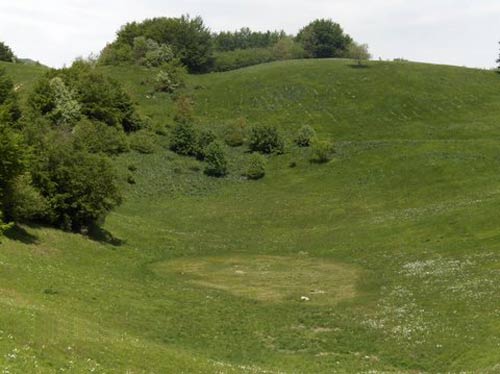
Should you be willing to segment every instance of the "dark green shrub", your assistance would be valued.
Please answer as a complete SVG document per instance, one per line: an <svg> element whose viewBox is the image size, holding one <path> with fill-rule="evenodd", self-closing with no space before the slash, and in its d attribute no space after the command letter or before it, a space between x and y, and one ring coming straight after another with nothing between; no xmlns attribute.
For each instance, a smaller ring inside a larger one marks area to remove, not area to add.
<svg viewBox="0 0 500 374"><path fill-rule="evenodd" d="M250 157L247 166L246 170L245 175L248 179L255 180L261 179L265 176L266 168L267 161L265 157L257 153L253 153Z"/></svg>
<svg viewBox="0 0 500 374"><path fill-rule="evenodd" d="M197 158L201 160L205 159L208 146L216 140L216 136L214 132L212 130L208 129L204 129L199 132L198 137L196 155Z"/></svg>
<svg viewBox="0 0 500 374"><path fill-rule="evenodd" d="M298 146L303 147L309 147L312 143L316 136L316 132L315 131L312 127L308 125L303 125L299 130L295 139L295 142Z"/></svg>
<svg viewBox="0 0 500 374"><path fill-rule="evenodd" d="M205 173L210 176L218 177L222 177L228 174L228 166L226 154L222 145L218 142L214 140L207 148L205 152L205 158L207 165L205 169Z"/></svg>
<svg viewBox="0 0 500 374"><path fill-rule="evenodd" d="M284 140L275 126L260 125L255 127L251 128L250 134L249 145L250 150L254 152L258 152L266 154L276 153L277 154L282 154L284 151Z"/></svg>
<svg viewBox="0 0 500 374"><path fill-rule="evenodd" d="M172 131L170 143L170 149L178 154L183 155L189 155L193 156L197 154L198 146L198 139L196 130L191 123L177 123Z"/></svg>
<svg viewBox="0 0 500 374"><path fill-rule="evenodd" d="M0 61L11 62L15 62L16 60L16 58L10 47L5 44L6 43L0 42Z"/></svg>
<svg viewBox="0 0 500 374"><path fill-rule="evenodd" d="M333 156L334 152L334 144L329 141L321 140L323 141L317 141L313 143L313 161L320 163L325 163L331 160Z"/></svg>

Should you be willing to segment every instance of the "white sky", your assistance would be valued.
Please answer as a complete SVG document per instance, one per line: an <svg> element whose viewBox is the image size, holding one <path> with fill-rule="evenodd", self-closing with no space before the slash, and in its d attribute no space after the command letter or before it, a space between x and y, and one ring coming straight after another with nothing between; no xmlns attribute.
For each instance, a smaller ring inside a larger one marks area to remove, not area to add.
<svg viewBox="0 0 500 374"><path fill-rule="evenodd" d="M19 57L28 57L56 67L71 63L75 57L88 55L92 52L99 52L106 44L114 39L115 32L126 22L157 16L178 16L182 14L201 15L212 31L232 30L246 26L256 30L281 29L294 34L303 26L316 18L331 18L342 25L346 31L357 41L369 44L374 57L388 59L402 57L410 60L488 68L495 66L500 38L500 0L141 0L0 0L0 39L10 45Z"/></svg>

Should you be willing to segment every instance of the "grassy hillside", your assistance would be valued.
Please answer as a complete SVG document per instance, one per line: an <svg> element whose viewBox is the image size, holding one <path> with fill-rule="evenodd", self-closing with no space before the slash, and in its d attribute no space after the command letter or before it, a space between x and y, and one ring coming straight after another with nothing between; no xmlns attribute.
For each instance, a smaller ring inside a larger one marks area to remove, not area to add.
<svg viewBox="0 0 500 374"><path fill-rule="evenodd" d="M14 229L0 247L0 368L9 373L93 372L98 373L232 373L435 372L496 373L500 368L500 144L500 76L490 72L451 67L404 63L371 63L364 69L353 68L348 61L312 60L268 64L232 72L191 77L188 89L195 98L198 121L219 131L227 124L243 116L251 123L278 124L290 139L300 125L311 124L323 138L334 138L337 143L336 159L325 165L310 163L310 151L289 146L286 155L271 158L267 176L260 182L243 181L238 174L247 156L243 149L231 149L231 176L223 181L204 177L199 161L181 158L165 150L150 155L126 154L115 161L123 171L132 164L138 167L135 186L127 186L127 202L107 219L104 232L89 238L38 227ZM104 70L124 83L142 110L157 123L170 123L172 103L165 95L152 95L147 85L151 72L122 68ZM39 72L30 67L9 66L17 81L28 82Z"/></svg>

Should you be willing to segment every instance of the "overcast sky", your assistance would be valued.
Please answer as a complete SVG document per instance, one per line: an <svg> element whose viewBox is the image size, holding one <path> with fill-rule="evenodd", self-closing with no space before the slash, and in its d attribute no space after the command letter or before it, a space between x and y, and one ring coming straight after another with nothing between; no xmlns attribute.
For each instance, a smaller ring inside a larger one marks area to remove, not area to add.
<svg viewBox="0 0 500 374"><path fill-rule="evenodd" d="M182 14L201 15L213 31L232 30L246 26L256 30L281 29L294 34L303 26L315 18L331 18L342 25L355 40L369 44L373 57L387 59L402 57L410 60L487 68L493 67L498 54L498 42L500 38L500 0L285 0L70 0L0 0L0 39L10 45L19 57L28 57L56 67L71 63L75 57L98 53L107 42L112 41L117 30L124 23L156 16L178 16Z"/></svg>

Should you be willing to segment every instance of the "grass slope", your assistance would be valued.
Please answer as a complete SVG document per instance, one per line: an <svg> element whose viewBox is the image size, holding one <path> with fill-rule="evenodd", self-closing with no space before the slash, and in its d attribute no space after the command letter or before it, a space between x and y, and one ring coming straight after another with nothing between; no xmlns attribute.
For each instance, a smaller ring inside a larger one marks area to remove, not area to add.
<svg viewBox="0 0 500 374"><path fill-rule="evenodd" d="M474 372L494 373L500 370L500 159L500 77L491 72L411 63L371 63L364 69L352 68L347 61L326 60L273 63L227 73L190 77L189 89L197 101L197 114L201 122L217 129L243 115L251 123L265 122L279 125L290 138L301 124L310 124L323 136L337 140L337 157L326 165L311 164L309 151L289 147L287 154L270 159L268 175L261 182L242 181L237 174L247 156L242 149L232 150L231 178L219 181L203 176L198 161L180 158L165 150L152 155L127 154L116 160L124 171L130 163L138 166L136 187L128 187L126 203L109 217L105 227L115 240L94 240L39 227L18 228L0 246L0 366L5 372L190 373ZM147 71L122 68L105 71L123 81L140 106L155 122L170 122L171 103L165 96L149 94Z"/></svg>

